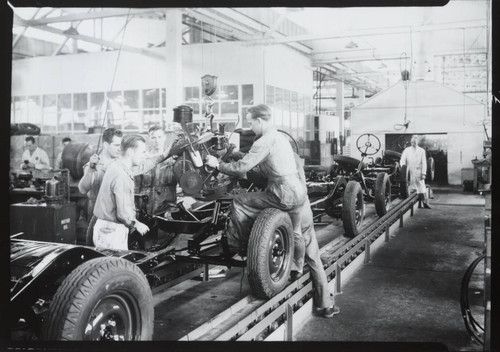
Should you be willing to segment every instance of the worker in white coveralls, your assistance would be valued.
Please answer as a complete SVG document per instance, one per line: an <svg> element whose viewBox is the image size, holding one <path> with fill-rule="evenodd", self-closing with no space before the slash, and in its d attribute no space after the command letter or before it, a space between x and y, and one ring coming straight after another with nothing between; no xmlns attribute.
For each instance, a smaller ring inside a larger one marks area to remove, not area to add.
<svg viewBox="0 0 500 352"><path fill-rule="evenodd" d="M410 174L410 183L409 190L416 190L420 200L422 200L424 208L431 209L431 208L428 202L428 197L425 184L425 179L427 168L427 163L425 150L418 146L418 135L413 135L411 139L411 146L408 147L403 151L400 162L401 166L406 165Z"/></svg>

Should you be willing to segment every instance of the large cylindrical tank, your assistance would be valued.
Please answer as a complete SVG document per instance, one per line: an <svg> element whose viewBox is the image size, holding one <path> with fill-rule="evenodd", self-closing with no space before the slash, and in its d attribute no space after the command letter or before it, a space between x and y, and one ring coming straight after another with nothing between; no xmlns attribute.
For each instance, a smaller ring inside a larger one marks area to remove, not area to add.
<svg viewBox="0 0 500 352"><path fill-rule="evenodd" d="M94 147L87 143L71 143L64 147L62 154L62 168L65 168L69 170L71 177L75 180L80 179L83 175L83 166L88 162L90 158L95 152L95 147Z"/></svg>

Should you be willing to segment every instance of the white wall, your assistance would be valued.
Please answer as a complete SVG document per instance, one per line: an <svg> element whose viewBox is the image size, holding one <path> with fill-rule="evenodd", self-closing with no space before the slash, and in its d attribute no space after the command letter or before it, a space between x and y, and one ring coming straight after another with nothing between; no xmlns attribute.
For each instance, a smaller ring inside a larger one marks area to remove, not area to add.
<svg viewBox="0 0 500 352"><path fill-rule="evenodd" d="M311 67L311 62L309 58L293 49L282 45L271 45L263 47L265 84L287 89L310 95L313 85L313 71Z"/></svg>
<svg viewBox="0 0 500 352"><path fill-rule="evenodd" d="M410 82L407 98L407 121L411 121L407 130L403 129L397 130L394 125L403 123L405 114L405 90L401 82L376 95L369 100L352 110L352 118L351 155L357 158L361 157L359 150L355 146L357 138L364 133L372 133L380 139L381 149L374 157L381 156L381 150L385 150L385 133L394 133L422 134L431 133L446 133L448 137L448 183L456 185L461 184L461 168L473 168L471 161L475 156L482 157L482 144L485 137L482 126L476 123L484 118L485 106L471 98L431 81Z"/></svg>

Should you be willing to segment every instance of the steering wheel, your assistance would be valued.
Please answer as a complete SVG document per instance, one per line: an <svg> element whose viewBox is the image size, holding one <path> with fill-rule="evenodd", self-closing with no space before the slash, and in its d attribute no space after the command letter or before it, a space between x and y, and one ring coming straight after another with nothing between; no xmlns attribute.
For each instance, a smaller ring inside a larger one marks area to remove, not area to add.
<svg viewBox="0 0 500 352"><path fill-rule="evenodd" d="M379 139L375 135L368 133L360 135L356 141L356 145L357 149L361 152L362 155L366 155L366 156L375 154L379 151L381 147L381 143Z"/></svg>

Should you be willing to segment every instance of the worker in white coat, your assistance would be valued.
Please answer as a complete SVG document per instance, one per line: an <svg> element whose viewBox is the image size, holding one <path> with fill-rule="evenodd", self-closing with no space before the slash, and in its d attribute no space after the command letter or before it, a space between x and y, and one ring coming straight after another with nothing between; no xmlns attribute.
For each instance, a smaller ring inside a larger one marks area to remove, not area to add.
<svg viewBox="0 0 500 352"><path fill-rule="evenodd" d="M406 165L410 173L410 183L409 190L415 190L419 195L419 199L423 201L424 208L431 209L430 205L428 203L428 197L425 184L425 179L427 168L427 163L425 150L418 146L418 135L413 135L411 139L411 146L408 147L403 151L400 162L401 166Z"/></svg>

